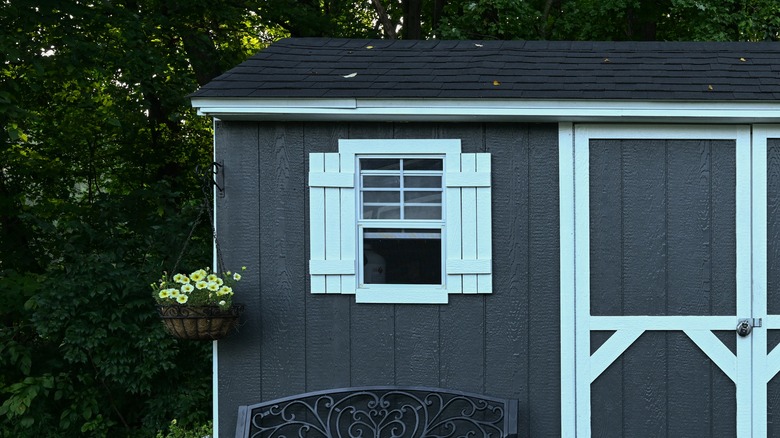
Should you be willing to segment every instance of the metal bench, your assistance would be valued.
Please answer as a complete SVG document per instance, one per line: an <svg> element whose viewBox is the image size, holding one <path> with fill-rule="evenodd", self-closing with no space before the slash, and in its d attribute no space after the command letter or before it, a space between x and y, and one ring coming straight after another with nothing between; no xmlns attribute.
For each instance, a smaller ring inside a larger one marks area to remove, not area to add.
<svg viewBox="0 0 780 438"><path fill-rule="evenodd" d="M239 406L235 438L302 438L306 437L349 438L413 438L434 437L515 438L517 434L518 400L496 398L483 395L437 388L415 387L378 386L374 387L354 387L312 392L246 406Z"/></svg>

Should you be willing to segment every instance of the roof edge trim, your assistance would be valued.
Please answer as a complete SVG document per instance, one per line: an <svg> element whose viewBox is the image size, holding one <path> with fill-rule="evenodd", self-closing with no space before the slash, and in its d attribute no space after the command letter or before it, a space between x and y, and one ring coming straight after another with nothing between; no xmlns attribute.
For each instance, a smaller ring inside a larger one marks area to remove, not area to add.
<svg viewBox="0 0 780 438"><path fill-rule="evenodd" d="M780 102L730 101L632 101L600 100L492 100L456 99L276 99L216 98L200 98L192 97L192 106L196 108L199 114L225 120L237 120L276 121L280 120L345 121L539 121L660 121L665 122L686 121L723 121L775 123L780 121Z"/></svg>

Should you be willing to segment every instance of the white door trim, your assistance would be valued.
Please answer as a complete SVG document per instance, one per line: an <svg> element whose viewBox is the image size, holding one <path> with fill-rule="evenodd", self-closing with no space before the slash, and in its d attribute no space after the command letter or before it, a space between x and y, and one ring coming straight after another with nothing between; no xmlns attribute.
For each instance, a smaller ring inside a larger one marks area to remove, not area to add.
<svg viewBox="0 0 780 438"><path fill-rule="evenodd" d="M754 313L763 318L764 322L754 335L753 356L754 391L753 396L753 435L758 437L767 435L768 406L767 401L767 384L780 370L780 348L774 348L771 352L767 352L767 334L769 329L780 329L780 315L768 315L767 296L767 252L768 248L767 222L768 218L767 205L768 164L767 160L768 138L780 138L780 125L753 125L752 170L753 185L752 196L753 232L752 239L753 251L752 276L754 295Z"/></svg>
<svg viewBox="0 0 780 438"><path fill-rule="evenodd" d="M560 239L560 302L561 350L561 437L574 437L576 433L576 421L577 416L575 398L576 393L575 362L575 309L574 268L575 264L574 197L574 127L572 122L559 123L559 187L560 223L559 227Z"/></svg>
<svg viewBox="0 0 780 438"><path fill-rule="evenodd" d="M766 168L766 154L751 153L751 128L744 125L605 125L560 123L559 128L560 229L561 356L561 414L562 436L590 437L590 385L628 346L646 330L683 330L737 384L737 434L741 437L755 436L750 423L756 424L755 411L760 409L753 390L752 377L765 375L765 365L757 369L762 361L751 361L751 342L759 342L755 335L737 340L737 355L712 341L712 330L734 330L739 317L750 317L754 314L751 304L751 284L761 262L751 257L757 240L762 238L751 233L751 228L763 228L765 241L766 215L763 221L751 214L751 205L761 201L761 193L751 192L751 167L760 167L763 155L763 169ZM590 277L589 144L591 139L683 139L734 140L736 144L737 315L708 317L591 317L590 312ZM612 337L592 355L590 346L590 331L616 329ZM757 330L762 336L766 346L765 330ZM766 415L766 398L764 394L764 426ZM764 183L763 206L767 202Z"/></svg>

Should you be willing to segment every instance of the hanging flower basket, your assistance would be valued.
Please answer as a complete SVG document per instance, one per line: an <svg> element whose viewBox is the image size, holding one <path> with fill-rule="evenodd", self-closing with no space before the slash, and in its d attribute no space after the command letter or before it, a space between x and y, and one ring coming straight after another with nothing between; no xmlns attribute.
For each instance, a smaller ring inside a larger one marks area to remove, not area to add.
<svg viewBox="0 0 780 438"><path fill-rule="evenodd" d="M210 224L215 249L217 265L213 273L208 266L188 274L181 272L170 275L165 271L160 279L150 285L153 291L153 296L157 303L158 312L168 332L179 339L207 340L222 339L237 327L244 305L233 303L233 287L242 277L241 273L225 270L214 224L211 203L208 194L214 182L211 178L216 172L209 171L204 177L204 203L190 230L173 269L176 272L194 232L205 212ZM221 166L215 163L218 171ZM242 273L247 267L241 267Z"/></svg>
<svg viewBox="0 0 780 438"><path fill-rule="evenodd" d="M172 305L157 305L158 311L167 331L176 338L194 340L214 340L223 338L229 334L237 327L243 308L243 304L237 304L224 308L217 305L199 306L186 306L174 304Z"/></svg>
<svg viewBox="0 0 780 438"><path fill-rule="evenodd" d="M211 273L207 267L188 274L178 273L172 276L165 273L159 281L151 284L153 295L158 305L158 312L170 334L181 339L218 339L224 337L237 325L243 306L233 303L234 292L232 286L241 279L241 274L228 271L221 273Z"/></svg>

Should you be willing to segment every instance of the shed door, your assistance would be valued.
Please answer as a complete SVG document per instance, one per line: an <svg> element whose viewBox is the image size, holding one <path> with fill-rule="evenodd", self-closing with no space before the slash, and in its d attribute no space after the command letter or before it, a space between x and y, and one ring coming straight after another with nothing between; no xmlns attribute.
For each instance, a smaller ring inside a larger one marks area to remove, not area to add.
<svg viewBox="0 0 780 438"><path fill-rule="evenodd" d="M767 405L767 386L771 397L780 397L780 379L773 379L780 365L780 350L773 350L779 339L780 296L766 303L767 156L780 174L780 143L771 139L772 129L757 128L752 137L749 126L677 126L673 127L577 125L570 137L563 126L561 139L562 405L564 435L576 436L728 436L751 437L766 436L768 427L780 435L780 430L767 422L780 415L780 406ZM751 330L740 337L737 327L743 320ZM780 186L780 178L770 171L770 182ZM780 237L780 212L776 231Z"/></svg>

